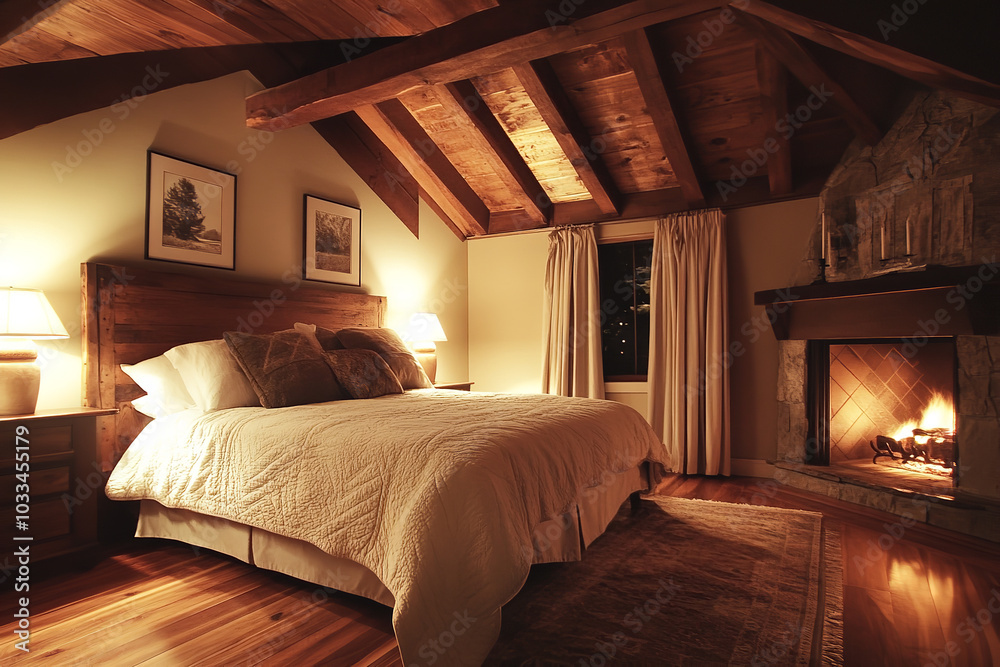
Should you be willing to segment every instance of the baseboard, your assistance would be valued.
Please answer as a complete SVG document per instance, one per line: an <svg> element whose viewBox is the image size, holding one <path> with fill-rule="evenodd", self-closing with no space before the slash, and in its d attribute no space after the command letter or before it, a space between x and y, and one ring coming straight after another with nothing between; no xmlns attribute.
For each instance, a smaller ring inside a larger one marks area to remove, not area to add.
<svg viewBox="0 0 1000 667"><path fill-rule="evenodd" d="M730 464L731 474L742 476L762 478L773 478L775 467L765 460L757 459L731 459Z"/></svg>

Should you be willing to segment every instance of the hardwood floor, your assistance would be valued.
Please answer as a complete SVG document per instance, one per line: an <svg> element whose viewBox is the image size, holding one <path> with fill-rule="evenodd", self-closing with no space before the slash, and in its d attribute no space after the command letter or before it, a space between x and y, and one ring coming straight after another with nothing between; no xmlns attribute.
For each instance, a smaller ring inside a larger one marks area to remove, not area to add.
<svg viewBox="0 0 1000 667"><path fill-rule="evenodd" d="M15 650L14 597L9 579L3 586L0 664L201 665L401 665L391 629L391 610L368 600L316 587L282 575L261 571L226 557L169 542L142 540L118 546L92 570L59 574L30 583L31 654ZM902 524L897 517L788 489L766 480L671 476L657 490L665 495L816 510L841 532L844 576L845 662L846 667L916 665L987 667L1000 664L1000 548L946 531Z"/></svg>

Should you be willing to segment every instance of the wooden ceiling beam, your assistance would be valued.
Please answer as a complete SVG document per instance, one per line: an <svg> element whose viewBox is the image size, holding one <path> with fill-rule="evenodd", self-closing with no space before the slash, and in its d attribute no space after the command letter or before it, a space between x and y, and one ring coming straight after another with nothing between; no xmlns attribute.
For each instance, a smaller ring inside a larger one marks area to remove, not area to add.
<svg viewBox="0 0 1000 667"><path fill-rule="evenodd" d="M771 195L779 195L789 193L793 188L793 179L791 149L787 133L781 131L781 120L785 118L788 111L787 92L787 71L782 65L766 48L758 47L756 51L758 82L761 93L762 121L765 127L765 138L763 147L767 156L767 170Z"/></svg>
<svg viewBox="0 0 1000 667"><path fill-rule="evenodd" d="M551 65L545 59L513 66L516 76L576 171L601 213L614 216L620 213L621 195L602 156L589 148L593 144L593 140L562 87Z"/></svg>
<svg viewBox="0 0 1000 667"><path fill-rule="evenodd" d="M462 232L461 238L487 234L490 212L482 201L438 148L402 103L397 100L388 100L379 104L362 107L357 110L358 116L378 138L398 159L432 201L436 210Z"/></svg>
<svg viewBox="0 0 1000 667"><path fill-rule="evenodd" d="M476 151L489 166L510 193L514 203L539 227L546 225L551 202L502 126L492 113L471 82L463 81L431 88L434 97L440 103L446 114L456 122Z"/></svg>
<svg viewBox="0 0 1000 667"><path fill-rule="evenodd" d="M963 97L994 107L1000 107L1000 85L984 80L903 50L800 15L761 1L734 0L731 4L734 8L755 16L770 24L847 55L866 61L933 88L948 90Z"/></svg>
<svg viewBox="0 0 1000 667"><path fill-rule="evenodd" d="M643 99L667 159L691 208L700 208L704 206L705 199L690 156L690 152L672 106L646 30L640 29L624 35L627 55L636 76Z"/></svg>
<svg viewBox="0 0 1000 667"><path fill-rule="evenodd" d="M458 21L413 37L364 57L249 96L246 104L247 126L271 130L284 129L394 98L416 87L454 82L605 40L623 33L718 7L718 0L635 0L623 3L619 0L588 0L582 3L562 0L512 0L493 8L478 12Z"/></svg>
<svg viewBox="0 0 1000 667"><path fill-rule="evenodd" d="M415 236L419 239L419 187L416 181L400 161L355 113L351 112L340 116L313 122L312 126L338 153Z"/></svg>
<svg viewBox="0 0 1000 667"><path fill-rule="evenodd" d="M835 106L858 137L869 145L875 145L881 140L883 133L871 117L840 84L831 77L807 51L785 30L744 12L736 11L735 13L740 23L759 39L762 45L796 77L812 94L811 99L816 98L817 104L821 105L827 102Z"/></svg>

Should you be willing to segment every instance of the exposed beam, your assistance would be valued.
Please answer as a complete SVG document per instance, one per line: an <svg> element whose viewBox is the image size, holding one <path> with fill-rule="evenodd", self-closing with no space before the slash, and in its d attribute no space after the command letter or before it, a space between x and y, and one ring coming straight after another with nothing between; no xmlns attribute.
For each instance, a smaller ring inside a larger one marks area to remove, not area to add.
<svg viewBox="0 0 1000 667"><path fill-rule="evenodd" d="M704 197L682 132L672 106L646 30L640 29L624 35L627 55L636 76L646 109L652 118L653 124L667 159L680 185L683 195L692 208L704 207Z"/></svg>
<svg viewBox="0 0 1000 667"><path fill-rule="evenodd" d="M489 220L489 210L399 100L388 100L376 106L359 107L357 114L386 147L395 155L417 182L420 187L434 203L438 211L462 231L463 237L487 234Z"/></svg>
<svg viewBox="0 0 1000 667"><path fill-rule="evenodd" d="M820 104L825 103L825 98L836 107L857 136L869 145L876 145L881 139L883 134L871 117L838 82L834 80L796 40L783 29L744 12L736 11L739 22L758 38L763 46L795 76L798 80L818 98Z"/></svg>
<svg viewBox="0 0 1000 667"><path fill-rule="evenodd" d="M275 130L298 125L397 97L418 86L449 83L602 41L629 31L718 7L718 0L635 0L623 4L620 0L588 0L582 3L562 0L512 0L366 56L281 86L256 93L247 98L247 124L252 127Z"/></svg>
<svg viewBox="0 0 1000 667"><path fill-rule="evenodd" d="M734 7L790 32L832 49L890 70L898 74L933 88L948 90L966 98L995 107L1000 106L1000 85L984 80L903 50L791 12L757 0L750 2L739 0L731 3Z"/></svg>
<svg viewBox="0 0 1000 667"><path fill-rule="evenodd" d="M790 144L785 133L780 131L780 122L787 113L787 70L772 55L766 48L758 47L756 51L758 82L761 93L762 118L765 128L764 148L768 156L767 167L771 195L785 194L792 191L793 181Z"/></svg>
<svg viewBox="0 0 1000 667"><path fill-rule="evenodd" d="M419 186L400 161L378 138L355 113L351 113L314 122L312 126L328 142L415 236L419 239Z"/></svg>
<svg viewBox="0 0 1000 667"><path fill-rule="evenodd" d="M573 106L547 61L540 60L529 63L520 64L513 67L516 76L578 174L600 211L605 214L618 215L621 196L601 155L583 149L592 144L592 138Z"/></svg>
<svg viewBox="0 0 1000 667"><path fill-rule="evenodd" d="M439 103L447 116L459 127L469 145L481 158L510 193L511 201L539 226L546 225L548 216L543 207L549 208L547 196L497 119L469 81L429 87L430 97Z"/></svg>

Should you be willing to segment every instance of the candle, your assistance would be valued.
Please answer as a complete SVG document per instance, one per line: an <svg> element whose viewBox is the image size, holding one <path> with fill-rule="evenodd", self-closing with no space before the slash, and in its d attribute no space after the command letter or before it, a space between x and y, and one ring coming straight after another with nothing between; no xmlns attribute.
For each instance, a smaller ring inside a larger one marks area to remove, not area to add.
<svg viewBox="0 0 1000 667"><path fill-rule="evenodd" d="M827 256L826 249L826 244L827 240L825 220L825 212L821 214L821 260L825 260Z"/></svg>
<svg viewBox="0 0 1000 667"><path fill-rule="evenodd" d="M883 218L880 228L880 260L886 260L885 239L885 222Z"/></svg>
<svg viewBox="0 0 1000 667"><path fill-rule="evenodd" d="M911 238L910 217L908 216L905 222L905 238L906 256L911 256Z"/></svg>

